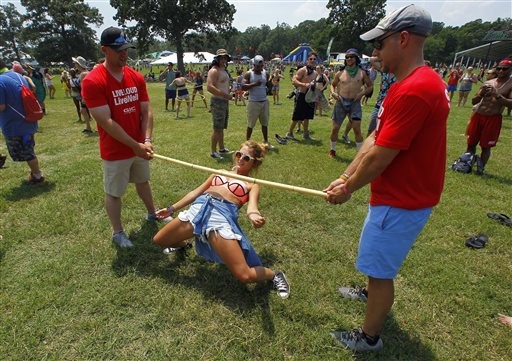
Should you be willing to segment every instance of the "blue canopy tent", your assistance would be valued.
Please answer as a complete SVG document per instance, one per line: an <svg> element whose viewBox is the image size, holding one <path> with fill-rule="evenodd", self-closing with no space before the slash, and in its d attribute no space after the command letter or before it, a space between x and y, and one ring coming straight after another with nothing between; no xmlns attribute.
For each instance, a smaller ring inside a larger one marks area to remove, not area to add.
<svg viewBox="0 0 512 361"><path fill-rule="evenodd" d="M301 43L286 56L281 60L285 63L290 63L295 62L302 63L306 63L307 59L308 56L310 52L314 51L308 43ZM317 55L318 59L318 63L321 63L321 58Z"/></svg>

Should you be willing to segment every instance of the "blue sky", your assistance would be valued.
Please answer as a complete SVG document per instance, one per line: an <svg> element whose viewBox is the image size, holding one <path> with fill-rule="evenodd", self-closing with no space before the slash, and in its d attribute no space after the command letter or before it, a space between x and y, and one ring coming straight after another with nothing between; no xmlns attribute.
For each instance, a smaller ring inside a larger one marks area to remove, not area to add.
<svg viewBox="0 0 512 361"><path fill-rule="evenodd" d="M237 11L234 16L234 25L238 30L243 31L250 26L258 27L263 24L267 24L273 29L277 23L285 23L294 26L305 20L316 20L329 15L326 7L327 1L313 0L227 0L235 5ZM388 12L405 5L412 3L423 7L429 11L434 21L441 22L453 26L459 26L479 18L485 21L494 21L499 17L504 18L508 17L512 18L512 0L435 0L423 1L401 0L387 0L386 12ZM99 8L104 17L105 26L116 25L112 18L115 13L108 0L85 0L92 6Z"/></svg>
<svg viewBox="0 0 512 361"><path fill-rule="evenodd" d="M329 15L326 6L328 1L316 0L226 0L235 5L237 11L234 16L234 25L238 30L243 31L250 26L258 27L263 24L267 24L273 29L279 21L294 26L305 20L316 20ZM481 19L485 21L495 21L498 17L505 18L512 18L512 0L432 0L424 1L402 0L387 0L386 13L407 4L414 3L430 11L433 21L441 22L451 26L459 26L476 19ZM99 9L104 18L104 25L97 32L108 26L117 25L113 18L115 11L110 5L109 0L84 0L90 5ZM19 6L19 0L0 0L0 4L12 2Z"/></svg>

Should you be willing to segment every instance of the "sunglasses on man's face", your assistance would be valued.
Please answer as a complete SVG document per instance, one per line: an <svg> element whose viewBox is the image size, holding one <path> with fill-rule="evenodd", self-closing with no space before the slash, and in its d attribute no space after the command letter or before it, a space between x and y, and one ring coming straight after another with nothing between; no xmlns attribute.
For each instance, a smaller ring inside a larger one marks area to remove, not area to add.
<svg viewBox="0 0 512 361"><path fill-rule="evenodd" d="M242 151L238 151L235 153L235 157L238 159L240 159L246 162L248 162L255 159L255 158L247 154L240 152Z"/></svg>
<svg viewBox="0 0 512 361"><path fill-rule="evenodd" d="M495 70L498 71L505 71L505 72L509 70L511 68L509 67L496 67Z"/></svg>
<svg viewBox="0 0 512 361"><path fill-rule="evenodd" d="M317 61L317 58L311 57L307 59L310 60Z"/></svg>
<svg viewBox="0 0 512 361"><path fill-rule="evenodd" d="M355 56L345 56L345 59L355 59Z"/></svg>

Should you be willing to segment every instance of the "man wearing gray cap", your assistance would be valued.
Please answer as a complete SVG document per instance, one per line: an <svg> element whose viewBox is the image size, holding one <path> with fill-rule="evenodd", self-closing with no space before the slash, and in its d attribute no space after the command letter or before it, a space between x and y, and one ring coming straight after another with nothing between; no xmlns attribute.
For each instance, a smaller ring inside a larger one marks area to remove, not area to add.
<svg viewBox="0 0 512 361"><path fill-rule="evenodd" d="M249 92L249 101L247 107L247 116L248 120L246 134L247 141L251 138L252 132L258 118L261 124L264 143L271 147L268 141L268 139L269 104L267 98L267 91L266 84L268 80L268 75L264 69L264 58L260 55L255 55L253 62L253 69L245 73L242 88L242 90Z"/></svg>
<svg viewBox="0 0 512 361"><path fill-rule="evenodd" d="M381 61L383 71L395 74L397 80L389 90L379 110L376 129L365 141L355 158L338 179L334 181L324 190L330 203L340 204L348 201L353 193L370 182L371 190L369 210L361 233L356 268L368 277L368 285L356 288L342 287L338 290L343 297L366 302L366 315L362 327L351 330L337 330L330 333L340 345L355 351L379 351L384 345L379 335L394 301L394 279L414 242L426 223L434 206L438 203L443 189L446 159L446 122L449 111L449 103L444 82L430 67L424 65L423 52L425 40L432 30L431 16L423 9L414 5L408 5L393 12L380 21L375 28L360 36L362 40L373 42L376 57Z"/></svg>

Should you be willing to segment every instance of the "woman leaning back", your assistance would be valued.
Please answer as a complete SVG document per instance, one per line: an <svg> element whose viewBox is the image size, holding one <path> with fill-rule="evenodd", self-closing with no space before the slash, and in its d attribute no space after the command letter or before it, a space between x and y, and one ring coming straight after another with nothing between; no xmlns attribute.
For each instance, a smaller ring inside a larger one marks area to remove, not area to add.
<svg viewBox="0 0 512 361"><path fill-rule="evenodd" d="M188 210L180 212L178 216L160 230L154 237L154 243L170 252L188 246L188 240L195 236L196 253L210 261L225 264L234 277L243 283L254 283L269 280L281 298L288 298L290 291L289 284L283 272L279 271L275 272L269 268L263 267L259 257L238 223L238 211L247 202L247 215L254 228L261 228L265 223L265 219L258 210L258 201L260 190L259 184L248 183L222 175L212 173L204 183L184 196L183 198L166 209L158 210L157 215L161 217L169 217L176 211L190 205ZM259 167L268 148L264 145L251 141L245 141L234 155L234 166L231 173L246 176Z"/></svg>

